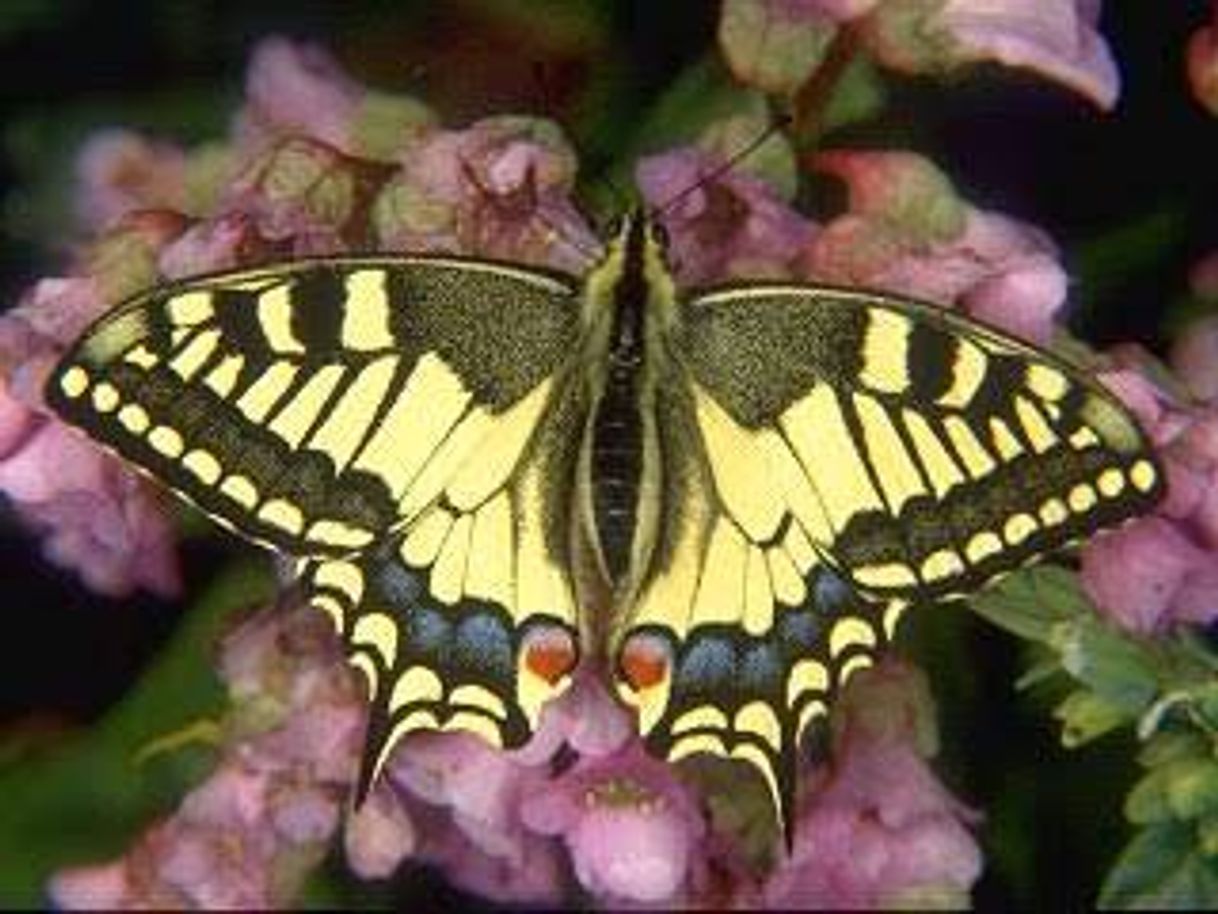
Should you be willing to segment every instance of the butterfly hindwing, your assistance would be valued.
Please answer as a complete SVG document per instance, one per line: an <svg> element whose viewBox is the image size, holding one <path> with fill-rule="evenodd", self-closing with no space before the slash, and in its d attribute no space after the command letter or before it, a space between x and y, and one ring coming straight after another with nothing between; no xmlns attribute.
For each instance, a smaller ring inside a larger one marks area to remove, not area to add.
<svg viewBox="0 0 1218 914"><path fill-rule="evenodd" d="M400 257L303 261L161 287L105 315L69 353L48 386L48 398L57 411L221 521L298 559L304 598L328 613L369 684L373 710L363 788L400 735L420 727L471 730L502 746L526 740L544 700L561 690L578 653L576 614L567 558L568 503L580 422L578 397L562 367L580 332L578 286L543 273L477 261Z"/></svg>
<svg viewBox="0 0 1218 914"><path fill-rule="evenodd" d="M736 499L740 492L717 485L715 450L730 444L699 426L698 392L687 386L667 385L658 403L660 451L664 456L660 502L669 507L660 519L652 557L615 650L619 695L638 710L640 727L653 751L673 761L702 751L746 761L762 773L781 820L790 823L799 739L812 723L827 716L831 697L850 675L886 646L904 603L863 599L819 554L788 507L744 504ZM757 464L739 464L741 485L749 478L764 486L767 470Z"/></svg>
<svg viewBox="0 0 1218 914"><path fill-rule="evenodd" d="M377 548L354 558L305 561L302 579L311 602L329 615L348 645L350 660L368 682L371 714L359 792L361 798L400 739L415 730L463 730L477 734L495 747L521 746L535 729L543 705L566 687L581 652L575 594L569 571L568 515L580 413L574 391L569 388L538 423L507 482L493 494L472 503L462 495L460 474L421 512ZM492 454L482 451L467 465L485 468Z"/></svg>
<svg viewBox="0 0 1218 914"><path fill-rule="evenodd" d="M851 674L885 647L905 606L975 590L988 580L1105 523L1114 523L1152 504L1162 484L1134 422L1110 395L1055 358L936 308L865 293L774 285L711 292L682 303L683 319L671 340L673 370L659 415L665 507L651 561L617 642L619 693L639 709L641 725L653 745L672 758L703 750L750 761L763 775L788 826L797 744Z"/></svg>

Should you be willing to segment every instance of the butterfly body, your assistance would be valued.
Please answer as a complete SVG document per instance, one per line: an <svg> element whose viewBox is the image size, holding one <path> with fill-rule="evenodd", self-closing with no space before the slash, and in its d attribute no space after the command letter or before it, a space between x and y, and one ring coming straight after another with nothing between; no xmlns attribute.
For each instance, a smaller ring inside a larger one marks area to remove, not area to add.
<svg viewBox="0 0 1218 914"><path fill-rule="evenodd" d="M604 258L582 280L473 258L405 255L299 261L184 281L145 292L102 318L67 355L48 385L48 400L59 413L237 531L296 558L300 590L332 620L368 684L371 713L361 796L402 738L418 730L464 730L505 748L523 744L537 727L542 708L568 687L581 660L600 667L656 752L672 760L703 751L747 761L760 773L788 823L799 740L845 682L884 648L905 608L975 591L997 575L1154 504L1162 476L1133 419L1109 393L1057 357L933 306L882 294L791 283L755 283L680 294L654 222L637 212L608 241Z"/></svg>

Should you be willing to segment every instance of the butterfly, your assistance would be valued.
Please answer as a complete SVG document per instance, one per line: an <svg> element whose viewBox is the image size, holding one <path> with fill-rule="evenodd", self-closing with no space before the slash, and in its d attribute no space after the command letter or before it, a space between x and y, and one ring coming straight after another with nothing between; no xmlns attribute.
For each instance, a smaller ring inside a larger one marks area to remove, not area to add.
<svg viewBox="0 0 1218 914"><path fill-rule="evenodd" d="M746 761L763 777L781 823L790 828L799 743L850 677L886 648L905 609L968 594L1038 556L1150 508L1162 493L1162 471L1129 412L1085 372L1044 351L936 306L886 294L789 282L755 282L678 292L657 220L640 210L623 218L585 278L475 258L434 255L339 256L291 261L158 286L120 305L84 333L49 379L46 398L59 415L240 534L294 558L299 593L331 619L366 686L371 720L356 794L361 800L402 738L416 731L468 731L500 747L522 746L537 727L542 708L569 687L580 663L598 664L654 752L670 761L705 752Z"/></svg>

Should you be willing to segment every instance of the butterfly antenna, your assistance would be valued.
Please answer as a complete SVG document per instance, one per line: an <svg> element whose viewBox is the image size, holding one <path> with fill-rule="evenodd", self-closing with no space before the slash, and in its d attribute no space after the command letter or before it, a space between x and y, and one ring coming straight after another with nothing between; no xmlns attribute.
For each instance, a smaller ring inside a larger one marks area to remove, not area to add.
<svg viewBox="0 0 1218 914"><path fill-rule="evenodd" d="M716 180L723 175L735 168L738 163L751 155L775 135L783 131L793 122L789 114L777 115L768 126L755 138L724 161L667 200L651 209L649 215L653 218L658 218L667 214L690 195Z"/></svg>

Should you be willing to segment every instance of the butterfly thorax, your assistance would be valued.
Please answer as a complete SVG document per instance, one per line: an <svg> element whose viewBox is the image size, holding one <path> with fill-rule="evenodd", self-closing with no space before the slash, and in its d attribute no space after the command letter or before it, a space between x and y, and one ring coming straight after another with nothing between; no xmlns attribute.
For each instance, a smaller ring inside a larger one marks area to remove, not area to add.
<svg viewBox="0 0 1218 914"><path fill-rule="evenodd" d="M663 331L673 312L672 290L661 243L653 223L637 212L625 221L608 244L606 255L586 283L587 373L590 408L580 463L581 485L584 492L584 522L606 582L618 592L628 588L631 571L645 566L649 546L654 540L656 475L659 466L654 415L655 384L664 360Z"/></svg>

